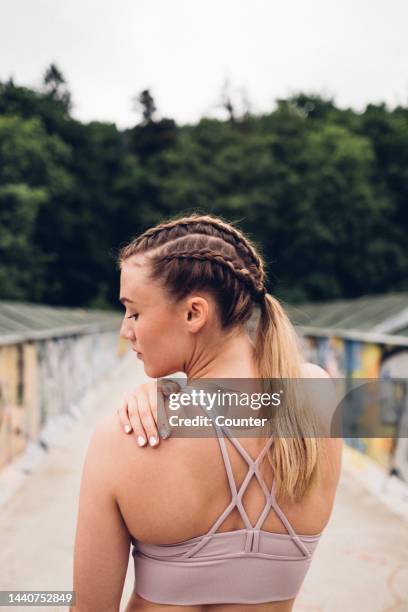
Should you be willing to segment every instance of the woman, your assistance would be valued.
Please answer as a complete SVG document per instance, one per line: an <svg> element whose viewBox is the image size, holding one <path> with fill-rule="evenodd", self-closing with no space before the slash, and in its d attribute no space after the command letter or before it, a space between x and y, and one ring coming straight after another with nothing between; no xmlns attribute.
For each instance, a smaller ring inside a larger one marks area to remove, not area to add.
<svg viewBox="0 0 408 612"><path fill-rule="evenodd" d="M240 611L244 610L290 612L321 534L330 517L340 472L342 440L315 437L289 438L277 435L236 440L227 437L184 438L171 436L164 442L138 446L133 436L125 436L116 413L99 424L93 434L87 454L81 484L74 564L74 586L77 612L118 611L132 543L135 566L135 588L126 610ZM120 332L143 362L145 373L154 380L175 372L185 372L188 382L208 379L329 378L322 368L304 362L294 330L278 301L266 292L264 263L251 241L232 225L215 216L192 214L153 227L121 249L118 257L121 272L120 301L127 307ZM156 407L156 381L140 387L128 407L137 405L130 422L137 435L155 431ZM307 429L299 411L282 412L279 428L289 421L302 431ZM254 344L245 327L257 303L261 313ZM129 426L122 411L121 420Z"/></svg>

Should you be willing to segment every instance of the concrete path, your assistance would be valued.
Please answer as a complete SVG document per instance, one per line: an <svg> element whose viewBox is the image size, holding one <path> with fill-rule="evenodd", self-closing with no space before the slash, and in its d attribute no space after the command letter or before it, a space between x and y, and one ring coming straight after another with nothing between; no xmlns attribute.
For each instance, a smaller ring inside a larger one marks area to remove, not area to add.
<svg viewBox="0 0 408 612"><path fill-rule="evenodd" d="M32 474L26 477L19 487L0 508L0 590L69 590L72 585L72 560L80 477L90 432L96 422L106 413L114 410L124 391L146 380L142 365L131 352L123 361L86 399L86 412L58 439L49 452L44 454ZM408 522L392 511L377 497L366 490L354 476L345 460L336 499L333 514L316 551L314 560L294 608L294 612L408 612ZM133 586L132 567L130 562L123 596L121 610L125 608ZM15 611L41 610L52 609L43 607L9 607ZM67 607L55 607L56 612L66 612ZM0 473L0 489L3 483Z"/></svg>

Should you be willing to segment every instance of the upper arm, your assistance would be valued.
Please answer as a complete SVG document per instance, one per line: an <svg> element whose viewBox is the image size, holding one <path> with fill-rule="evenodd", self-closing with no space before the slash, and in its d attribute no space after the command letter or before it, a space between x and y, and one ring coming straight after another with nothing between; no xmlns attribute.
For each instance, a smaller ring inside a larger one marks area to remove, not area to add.
<svg viewBox="0 0 408 612"><path fill-rule="evenodd" d="M76 605L71 609L77 612L108 612L118 611L128 564L131 537L124 522L114 495L115 463L115 446L112 442L113 429L111 415L98 425L91 436L83 468L78 509L74 561L74 589L76 596Z"/></svg>
<svg viewBox="0 0 408 612"><path fill-rule="evenodd" d="M313 411L321 416L322 430L320 434L327 458L326 471L326 477L336 485L340 476L343 445L341 414L339 408L341 397L335 380L321 367L312 363L305 363L302 367L302 376L311 380L307 387L310 399L313 403Z"/></svg>

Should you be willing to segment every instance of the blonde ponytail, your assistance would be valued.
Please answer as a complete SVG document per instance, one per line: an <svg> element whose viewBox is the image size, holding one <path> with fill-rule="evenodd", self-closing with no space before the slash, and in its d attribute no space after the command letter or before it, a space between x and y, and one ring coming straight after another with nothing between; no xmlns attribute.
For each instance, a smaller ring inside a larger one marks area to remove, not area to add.
<svg viewBox="0 0 408 612"><path fill-rule="evenodd" d="M264 390L272 393L284 389L284 400L272 419L268 420L267 435L272 435L275 439L273 446L268 452L267 456L274 473L277 498L282 495L293 501L299 501L317 480L320 473L320 460L322 449L317 437L318 426L302 396L302 364L304 360L299 339L289 318L278 299L265 292L261 307L261 311L255 341L255 357L260 378L265 379Z"/></svg>
<svg viewBox="0 0 408 612"><path fill-rule="evenodd" d="M299 341L292 324L277 298L266 292L261 307L261 314L257 330L255 345L255 353L259 373L262 378L301 378L301 364L303 360Z"/></svg>

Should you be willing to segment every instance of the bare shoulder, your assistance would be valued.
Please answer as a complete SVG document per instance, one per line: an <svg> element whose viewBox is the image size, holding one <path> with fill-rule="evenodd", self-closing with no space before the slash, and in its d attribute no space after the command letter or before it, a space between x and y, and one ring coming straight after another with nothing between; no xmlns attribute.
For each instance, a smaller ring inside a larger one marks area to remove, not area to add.
<svg viewBox="0 0 408 612"><path fill-rule="evenodd" d="M122 450L127 441L127 437L123 432L116 414L112 412L102 417L94 426L91 432L89 447L89 451L100 455L100 461L108 462Z"/></svg>
<svg viewBox="0 0 408 612"><path fill-rule="evenodd" d="M123 438L126 437L122 430L118 419L116 413L112 412L103 416L96 424L92 432L92 437L96 439L99 443L110 444L114 444Z"/></svg>
<svg viewBox="0 0 408 612"><path fill-rule="evenodd" d="M119 446L120 425L114 421L116 421L114 414L109 414L102 417L93 427L90 434L87 452L87 461L98 466L101 472L108 476L111 470L112 460L115 455Z"/></svg>
<svg viewBox="0 0 408 612"><path fill-rule="evenodd" d="M321 367L315 364L308 362L302 364L301 370L303 378L331 378L327 371Z"/></svg>
<svg viewBox="0 0 408 612"><path fill-rule="evenodd" d="M320 438L327 460L327 475L333 484L337 485L341 470L341 466L343 447L343 438L339 437L327 437ZM332 386L333 392L332 396L326 386L323 393L321 393L322 389L317 385L312 385L316 387L316 403L327 402L321 409L329 410L331 415L335 416L336 404L335 405L336 397L334 391L334 381ZM309 362L302 364L302 375L304 378L317 379L332 379L328 372L321 367L315 364ZM338 432L338 427L334 429Z"/></svg>
<svg viewBox="0 0 408 612"><path fill-rule="evenodd" d="M112 412L102 417L94 426L90 436L88 451L88 457L98 466L98 470L105 475L106 482L112 490L116 490L120 485L122 477L125 478L127 471L132 470L135 475L143 470L143 466L146 460L144 450L138 446L134 435L130 434L125 434L122 429L116 413Z"/></svg>

